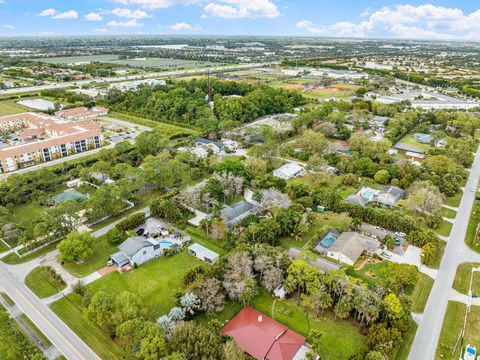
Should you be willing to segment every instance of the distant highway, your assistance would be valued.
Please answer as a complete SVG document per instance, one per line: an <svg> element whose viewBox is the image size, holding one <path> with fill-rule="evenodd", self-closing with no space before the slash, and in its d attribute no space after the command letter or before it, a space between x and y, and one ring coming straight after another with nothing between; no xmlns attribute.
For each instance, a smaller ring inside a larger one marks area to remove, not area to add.
<svg viewBox="0 0 480 360"><path fill-rule="evenodd" d="M173 76L178 76L198 74L204 73L209 67L204 67L204 68L184 70L160 72L152 73L113 77L97 78L72 82L60 83L52 83L48 84L17 88L6 89L0 90L0 95L12 95L21 93L41 91L51 89L56 89L72 87L81 87L85 85L117 82L155 78L165 78ZM240 70L254 68L274 64L269 62L270 63L242 64L238 65L218 66L210 67L210 72L213 73L221 71L227 71Z"/></svg>

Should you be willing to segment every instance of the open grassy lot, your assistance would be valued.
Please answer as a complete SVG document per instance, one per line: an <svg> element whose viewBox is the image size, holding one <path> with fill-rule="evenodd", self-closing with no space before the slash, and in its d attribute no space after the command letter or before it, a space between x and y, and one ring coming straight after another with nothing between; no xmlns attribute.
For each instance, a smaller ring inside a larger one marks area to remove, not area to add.
<svg viewBox="0 0 480 360"><path fill-rule="evenodd" d="M49 252L55 250L56 246L56 244L51 244L39 250L25 256L21 257L19 257L16 253L12 253L0 259L3 262L12 265L24 263L36 258Z"/></svg>
<svg viewBox="0 0 480 360"><path fill-rule="evenodd" d="M53 295L66 288L66 285L62 283L53 277L51 273L48 271L47 267L42 266L34 269L29 273L25 279L25 283L28 288L35 294L40 298L45 298Z"/></svg>
<svg viewBox="0 0 480 360"><path fill-rule="evenodd" d="M449 206L456 207L458 207L460 203L463 193L462 191L459 191L457 194L452 197L450 197L445 200L445 204Z"/></svg>
<svg viewBox="0 0 480 360"><path fill-rule="evenodd" d="M442 208L440 212L439 211L439 216L445 217L447 218L454 219L456 216L456 211L446 208Z"/></svg>
<svg viewBox="0 0 480 360"><path fill-rule="evenodd" d="M83 319L83 308L81 296L73 293L62 299L54 303L49 307L89 346L104 360L113 360L124 359L126 356L121 345L114 341L100 328L84 320Z"/></svg>
<svg viewBox="0 0 480 360"><path fill-rule="evenodd" d="M10 101L0 101L0 116L2 116L20 113L27 111L22 107Z"/></svg>
<svg viewBox="0 0 480 360"><path fill-rule="evenodd" d="M140 125L146 126L159 129L164 133L166 137L170 137L175 136L180 134L191 135L197 135L200 133L193 129L174 125L145 118L133 115L112 111L105 117L110 117L116 119L125 121Z"/></svg>
<svg viewBox="0 0 480 360"><path fill-rule="evenodd" d="M67 262L62 266L73 275L77 277L83 277L88 275L98 270L107 265L110 255L118 251L118 246L109 244L107 240L106 235L97 238L93 250L92 255L82 263L78 264L74 262Z"/></svg>
<svg viewBox="0 0 480 360"><path fill-rule="evenodd" d="M467 295L469 290L471 275L472 275L471 268L480 268L480 263L463 263L458 266L455 279L454 278L453 288L460 293ZM472 288L472 292L480 296L480 272L474 272L473 275Z"/></svg>
<svg viewBox="0 0 480 360"><path fill-rule="evenodd" d="M4 241L0 241L0 254L9 250L9 247L4 243L2 242Z"/></svg>
<svg viewBox="0 0 480 360"><path fill-rule="evenodd" d="M292 247L301 248L308 242L310 246L324 233L330 228L335 228L340 231L344 231L348 229L348 227L351 222L351 218L345 213L338 214L331 212L326 212L324 213L314 213L314 219L308 231L301 238L297 239L290 237L283 238L281 241L281 246L287 249Z"/></svg>
<svg viewBox="0 0 480 360"><path fill-rule="evenodd" d="M449 301L435 356L435 359L441 359L460 358L460 350L462 343L459 343L455 356L452 355L453 350L459 334L463 327L466 305L458 302ZM465 331L465 337L463 341L463 345L470 344L480 348L480 307L476 306L472 306L469 314Z"/></svg>
<svg viewBox="0 0 480 360"><path fill-rule="evenodd" d="M448 221L442 220L439 225L437 229L434 230L440 235L445 236L449 236L453 225L449 222Z"/></svg>
<svg viewBox="0 0 480 360"><path fill-rule="evenodd" d="M380 261L370 260L370 262L364 262L366 258L362 257L357 261L358 267L354 268L350 268L346 271L350 275L359 278L372 287L375 286L382 277L381 270L388 266L388 261Z"/></svg>
<svg viewBox="0 0 480 360"><path fill-rule="evenodd" d="M427 151L428 150L431 148L431 145L418 142L413 136L413 134L408 134L404 136L399 142L401 144L413 147Z"/></svg>
<svg viewBox="0 0 480 360"><path fill-rule="evenodd" d="M211 238L207 237L206 233L202 230L198 228L191 225L186 226L185 231L191 236L193 241L198 243L221 255L225 255L227 251L224 247L225 244L221 241L217 241Z"/></svg>
<svg viewBox="0 0 480 360"><path fill-rule="evenodd" d="M412 302L412 312L417 313L421 313L424 311L429 295L435 281L427 275L423 274L424 273L419 273L419 277L417 283L414 288L411 294Z"/></svg>
<svg viewBox="0 0 480 360"><path fill-rule="evenodd" d="M184 251L171 257L162 257L142 265L135 269L124 274L114 272L94 282L87 287L90 292L95 292L100 290L104 290L110 293L118 293L122 291L128 291L137 295L144 316L153 321L170 310L176 304L171 296L175 290L183 288L182 277L185 272L192 267L201 263L198 259Z"/></svg>
<svg viewBox="0 0 480 360"><path fill-rule="evenodd" d="M469 221L465 238L465 243L473 250L480 253L480 241L476 237L476 231L478 224L478 219L480 208L480 203L477 201L475 201L472 210Z"/></svg>
<svg viewBox="0 0 480 360"><path fill-rule="evenodd" d="M43 214L45 208L39 205L28 202L30 203L19 204L13 207L11 215L9 220L22 226L29 230L33 230L34 225L32 220L39 216Z"/></svg>
<svg viewBox="0 0 480 360"><path fill-rule="evenodd" d="M359 332L354 324L349 320L340 320L334 321L333 313L325 312L325 315L318 319L310 319L310 329L319 329L322 333L321 343L322 345L321 359L328 360L333 360L348 359L353 355L365 349L364 338ZM307 319L303 310L297 306L294 299L289 299L285 300L276 300L274 307L274 319L287 326L291 329L307 337L308 327ZM250 305L257 310L269 316L272 316L272 306L274 300L270 294L262 290L257 297L254 298ZM208 322L211 318L216 318L223 322L230 319L244 307L240 304L232 302L227 304L224 310L210 317L205 315L199 316L199 321L204 323Z"/></svg>

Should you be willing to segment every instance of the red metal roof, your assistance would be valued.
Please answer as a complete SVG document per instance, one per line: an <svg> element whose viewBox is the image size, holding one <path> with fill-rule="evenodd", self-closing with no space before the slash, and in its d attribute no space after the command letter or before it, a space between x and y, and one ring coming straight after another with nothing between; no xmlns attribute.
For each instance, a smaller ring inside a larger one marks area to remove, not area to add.
<svg viewBox="0 0 480 360"><path fill-rule="evenodd" d="M227 335L232 337L235 341L237 345L250 355L258 359L277 360L292 360L297 352L305 342L305 338L292 330L250 307L245 307L232 319L227 324L222 330L222 335Z"/></svg>

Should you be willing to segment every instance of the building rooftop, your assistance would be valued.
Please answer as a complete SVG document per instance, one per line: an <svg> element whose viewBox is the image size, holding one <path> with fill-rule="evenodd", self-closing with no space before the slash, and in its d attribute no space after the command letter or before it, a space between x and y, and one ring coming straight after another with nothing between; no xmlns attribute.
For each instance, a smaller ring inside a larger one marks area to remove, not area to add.
<svg viewBox="0 0 480 360"><path fill-rule="evenodd" d="M119 245L119 249L128 256L132 256L134 255L143 248L146 247L154 246L155 245L159 245L157 241L153 239L148 239L144 237L140 236L134 236L136 237L131 237L126 239L123 243Z"/></svg>
<svg viewBox="0 0 480 360"><path fill-rule="evenodd" d="M236 344L251 356L258 359L277 360L292 360L305 343L305 337L293 331L267 316L250 307L245 307L232 319L227 324L221 331L222 335L232 336Z"/></svg>
<svg viewBox="0 0 480 360"><path fill-rule="evenodd" d="M332 252L339 252L355 262L365 250L368 250L374 252L379 245L379 241L364 236L359 233L355 232L344 232L338 237L334 243L328 250Z"/></svg>
<svg viewBox="0 0 480 360"><path fill-rule="evenodd" d="M218 258L219 256L219 254L197 243L195 243L190 246L189 247L188 249L195 252L196 254L200 254L205 257L212 260Z"/></svg>

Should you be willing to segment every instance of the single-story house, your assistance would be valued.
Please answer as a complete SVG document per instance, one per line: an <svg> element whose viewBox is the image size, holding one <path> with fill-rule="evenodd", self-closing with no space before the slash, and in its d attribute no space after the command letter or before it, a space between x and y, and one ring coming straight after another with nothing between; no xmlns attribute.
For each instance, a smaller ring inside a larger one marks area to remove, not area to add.
<svg viewBox="0 0 480 360"><path fill-rule="evenodd" d="M247 216L251 213L253 209L253 205L245 201L240 201L230 206L225 204L220 213L223 220L228 227L231 227L239 223Z"/></svg>
<svg viewBox="0 0 480 360"><path fill-rule="evenodd" d="M407 151L405 154L406 159L410 161L419 162L419 163L424 160L425 156L423 153L420 153L412 151Z"/></svg>
<svg viewBox="0 0 480 360"><path fill-rule="evenodd" d="M371 202L373 198L378 192L379 191L366 186L362 186L362 187L357 193L349 195L346 199L346 201L359 205L364 206Z"/></svg>
<svg viewBox="0 0 480 360"><path fill-rule="evenodd" d="M404 198L406 194L404 190L398 187L394 186L386 186L381 190L374 195L371 202L379 205L388 207L392 207L396 205L398 201Z"/></svg>
<svg viewBox="0 0 480 360"><path fill-rule="evenodd" d="M206 263L212 264L216 263L219 259L219 254L197 243L195 243L188 247L188 252L192 255L203 261L208 262Z"/></svg>
<svg viewBox="0 0 480 360"><path fill-rule="evenodd" d="M355 263L360 256L365 252L372 255L380 246L380 242L356 232L345 232L340 235L326 251L326 255L329 257L351 266Z"/></svg>
<svg viewBox="0 0 480 360"><path fill-rule="evenodd" d="M295 163L288 163L273 171L273 175L280 178L287 180L296 177L300 176L304 174L304 168L301 166Z"/></svg>
<svg viewBox="0 0 480 360"><path fill-rule="evenodd" d="M232 337L237 345L248 354L256 359L279 360L287 360L300 359L303 357L296 357L297 353L305 354L307 352L305 344L305 337L289 329L289 328L265 315L250 307L245 307L233 318L227 322L226 326L220 331L222 335Z"/></svg>
<svg viewBox="0 0 480 360"><path fill-rule="evenodd" d="M123 243L119 245L119 251L111 256L112 263L120 268L127 265L140 265L162 255L163 253L163 248L157 240L143 237L141 236L134 236L126 239Z"/></svg>
<svg viewBox="0 0 480 360"><path fill-rule="evenodd" d="M198 138L194 139L195 146L202 146L209 147L214 153L218 153L224 150L225 146L222 142L218 142L204 138Z"/></svg>

